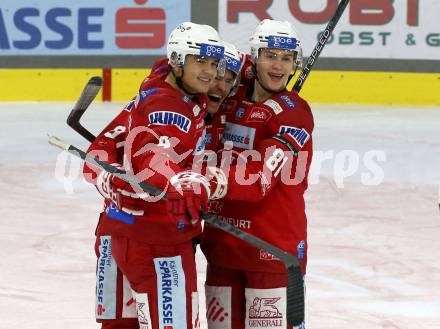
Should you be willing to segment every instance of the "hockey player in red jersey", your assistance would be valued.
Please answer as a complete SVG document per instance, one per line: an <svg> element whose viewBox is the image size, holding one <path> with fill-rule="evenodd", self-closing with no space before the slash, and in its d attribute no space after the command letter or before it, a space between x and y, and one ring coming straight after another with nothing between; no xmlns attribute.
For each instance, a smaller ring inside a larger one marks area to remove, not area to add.
<svg viewBox="0 0 440 329"><path fill-rule="evenodd" d="M124 143L125 167L140 179L167 191L168 180L184 185L188 175L181 173L203 142L204 119L207 103L206 94L217 73L224 49L215 30L208 26L189 23L184 23L174 30L169 37L167 55L171 69L165 77L151 82L152 88L140 91L136 99L127 105L127 124L103 133L98 139L107 134L109 148L117 149L118 143ZM108 201L109 205L106 209L105 220L100 222L99 229L111 238L111 253L117 265L127 278L135 297L138 320L140 328L161 328L168 326L176 328L186 328L199 327L195 263L192 243L192 239L200 235L201 229L199 222L176 221L167 214L164 202L145 194L115 177L104 172L89 175L95 182L99 191ZM207 192L202 190L198 195L193 195L193 200L207 201ZM190 178L203 185L204 178L193 172ZM126 135L125 129L129 130L125 140L118 141L116 137ZM107 258L108 246L105 250L100 248L100 262L104 251ZM127 328L117 324L107 328ZM104 241L106 247L110 241Z"/></svg>
<svg viewBox="0 0 440 329"><path fill-rule="evenodd" d="M208 168L208 177L217 176L217 181L223 181L221 193L216 193L217 200L210 201L210 211L216 213L224 220L296 256L300 262L304 275L306 270L307 236L304 194L307 187L307 176L312 157L312 145L313 117L308 104L294 92L286 91L286 83L301 62L301 46L297 34L288 22L264 20L257 27L251 38L251 70L243 73L254 74L254 83L239 89L236 95L225 101L226 123L223 137L222 166L216 169ZM286 293L287 277L284 266L277 258L207 224L205 224L202 247L208 261L206 288L207 316L209 328L288 328L286 321ZM174 217L184 216L183 212L174 211Z"/></svg>
<svg viewBox="0 0 440 329"><path fill-rule="evenodd" d="M112 253L112 248L111 237L106 228L110 219L107 215L106 211L112 204L111 199L104 199L104 211L100 214L98 223L95 232L96 237L95 246L95 252L97 257L95 314L96 321L101 324L102 329L138 329L139 327L135 303L130 286L126 278L121 272L117 266ZM123 158L123 145L126 133L126 122L129 113L128 109L131 105L130 104L103 130L89 147L87 153L115 166L122 168ZM83 174L86 180L95 185L98 172L91 166L86 163L84 165Z"/></svg>
<svg viewBox="0 0 440 329"><path fill-rule="evenodd" d="M114 221L103 211L96 232L97 237L96 250L98 256L96 313L98 322L102 322L102 328L108 329L117 328L139 328L131 290L126 279L120 272L112 258L111 247L111 238L108 234L108 226ZM207 114L205 118L206 126L205 147L212 150L217 150L224 124L224 116L216 114L223 100L232 93L238 84L241 65L240 55L232 44L224 42L225 49L226 69L224 77L218 76L211 85L208 93ZM88 152L110 163L121 166L126 133L127 119L134 102L130 102L124 110L107 126L90 146ZM169 71L168 58L156 62L149 77L145 79L141 85L140 90L148 90L160 86L161 80L165 79ZM124 209L129 213L138 213L144 205L142 200L136 194L118 189L116 199L124 198ZM85 177L91 182L96 184L96 174L91 166L85 165L84 170ZM110 202L105 201L105 208L109 210Z"/></svg>
<svg viewBox="0 0 440 329"><path fill-rule="evenodd" d="M223 77L218 75L210 87L208 92L207 113L205 117L205 126L206 130L205 143L205 150L217 151L220 143L220 139L223 133L224 128L225 116L218 112L222 105L224 100L236 92L240 81L240 76L241 68L243 63L242 59L242 55L233 44L222 40L223 44L225 48L224 52L226 63L226 69ZM140 90L148 89L147 85L149 85L157 79L164 78L168 72L169 68L167 58L156 61L153 65L150 76L145 78L141 85Z"/></svg>
<svg viewBox="0 0 440 329"><path fill-rule="evenodd" d="M228 97L232 96L237 90L238 85L239 85L242 62L241 53L237 50L235 46L230 43L223 40L225 51L226 69L224 77L218 76L208 91L208 112L205 118L206 129L205 142L205 150L217 152L220 146L221 138L224 131L224 126L226 119L223 109L224 100Z"/></svg>
<svg viewBox="0 0 440 329"><path fill-rule="evenodd" d="M100 214L95 233L96 237L95 252L98 257L96 277L96 292L95 313L97 322L101 323L102 329L138 329L139 325L136 306L130 286L126 278L118 268L112 254L111 237L108 228L115 221L106 214L112 206L112 200L104 198L104 211ZM88 148L87 153L118 167L122 167L125 141L127 134L128 119L135 100L134 98L102 131ZM123 200L124 210L129 214L135 214L141 211L145 205L143 200L133 193L115 187L114 199ZM154 66L149 78L144 80L139 90L148 90L160 87L169 72L168 67L168 58L164 58L162 67ZM95 185L99 171L85 162L84 167L84 176L86 180Z"/></svg>

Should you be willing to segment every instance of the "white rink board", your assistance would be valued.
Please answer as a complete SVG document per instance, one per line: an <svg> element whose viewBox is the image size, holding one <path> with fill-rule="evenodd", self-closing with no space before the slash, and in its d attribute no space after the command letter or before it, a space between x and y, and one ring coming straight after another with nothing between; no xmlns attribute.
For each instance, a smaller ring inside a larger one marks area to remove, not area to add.
<svg viewBox="0 0 440 329"><path fill-rule="evenodd" d="M389 59L425 59L438 60L440 56L440 24L438 18L440 11L440 4L438 0L409 1L401 0L397 1L387 0L372 1L374 9L369 10L362 7L358 10L349 10L355 7L355 1L351 1L343 14L334 31L335 40L329 41L321 57ZM337 2L334 0L299 1L299 7L305 14L301 16L296 8L290 7L289 3L298 2L285 0L273 1L267 9L265 5L268 1L259 1L250 0L253 8L259 7L260 16L265 13L273 19L289 21L294 25L303 44L304 55L309 56L317 42L319 33L323 31L333 13L322 23L314 23L306 14L324 12L329 4ZM232 10L240 2L246 7L246 1L224 0L219 0L219 33L228 41L233 43L242 51L249 52L248 40L260 20L254 13L242 11L238 14L238 18L235 22L236 10ZM373 22L366 24L361 22L361 18L369 14L378 15ZM414 45L411 40L415 41Z"/></svg>
<svg viewBox="0 0 440 329"><path fill-rule="evenodd" d="M316 175L307 195L310 252L307 280L307 329L379 329L383 328L420 329L440 328L440 264L438 256L440 248L440 215L437 203L437 192L440 181L440 108L394 108L347 106L314 106L316 129L314 136L315 150L328 153L330 159L323 163L319 183ZM47 144L46 132L54 134L84 149L88 145L66 125L65 120L73 104L3 103L0 107L0 190L1 194L0 241L0 328L41 329L88 329L99 328L94 321L94 230L101 205L100 197L92 186L85 185L78 176L73 182L72 194L68 194L61 183L55 178L55 166L59 151ZM384 181L378 186L362 186L362 174L368 171L361 161L368 150L383 150L386 155L386 162L379 163L384 173ZM93 104L81 122L96 133L115 115L122 104ZM339 188L341 179L334 176L336 160L344 150L358 152L361 165L352 177L342 180L344 188ZM197 257L200 289L202 298L205 261L200 252ZM207 327L202 313L202 329Z"/></svg>

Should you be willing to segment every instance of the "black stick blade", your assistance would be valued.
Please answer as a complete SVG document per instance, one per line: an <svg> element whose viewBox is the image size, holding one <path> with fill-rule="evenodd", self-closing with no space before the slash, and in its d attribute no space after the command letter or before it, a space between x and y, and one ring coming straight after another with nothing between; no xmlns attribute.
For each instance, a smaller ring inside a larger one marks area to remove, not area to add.
<svg viewBox="0 0 440 329"><path fill-rule="evenodd" d="M82 116L101 89L103 82L102 77L95 76L90 79L84 88L81 94L73 108L70 113L67 119L67 124L89 141L92 142L95 140L95 136L89 131L81 125L80 120Z"/></svg>

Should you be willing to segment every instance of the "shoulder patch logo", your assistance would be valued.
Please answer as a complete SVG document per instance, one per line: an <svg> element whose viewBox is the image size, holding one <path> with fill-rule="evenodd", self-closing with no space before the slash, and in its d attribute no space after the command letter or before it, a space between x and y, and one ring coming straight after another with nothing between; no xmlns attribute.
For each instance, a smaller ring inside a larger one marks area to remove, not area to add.
<svg viewBox="0 0 440 329"><path fill-rule="evenodd" d="M290 111L291 110L296 108L296 104L295 102L290 96L286 95L281 95L280 98Z"/></svg>
<svg viewBox="0 0 440 329"><path fill-rule="evenodd" d="M155 94L158 92L157 88L151 88L153 89L148 89L139 91L134 101L134 104L136 108L150 96Z"/></svg>
<svg viewBox="0 0 440 329"><path fill-rule="evenodd" d="M131 112L131 111L135 105L136 106L137 106L136 102L137 96L136 98L131 100L126 106L124 109L124 111Z"/></svg>
<svg viewBox="0 0 440 329"><path fill-rule="evenodd" d="M280 114L283 110L279 103L271 99L267 99L263 104L269 106L273 110L276 115Z"/></svg>
<svg viewBox="0 0 440 329"><path fill-rule="evenodd" d="M140 102L142 102L148 98L148 97L157 93L158 92L157 88L151 88L153 89L142 90L139 92Z"/></svg>
<svg viewBox="0 0 440 329"><path fill-rule="evenodd" d="M279 134L281 135L288 134L302 147L303 147L310 137L310 135L304 128L300 128L288 126L281 126L280 129Z"/></svg>
<svg viewBox="0 0 440 329"><path fill-rule="evenodd" d="M184 102L188 104L192 104L192 101L188 96L184 95L181 97Z"/></svg>
<svg viewBox="0 0 440 329"><path fill-rule="evenodd" d="M175 126L180 130L186 133L188 133L190 129L191 125L191 120L185 116L175 112L167 111L157 111L149 114L148 117L151 124L158 125L171 125Z"/></svg>

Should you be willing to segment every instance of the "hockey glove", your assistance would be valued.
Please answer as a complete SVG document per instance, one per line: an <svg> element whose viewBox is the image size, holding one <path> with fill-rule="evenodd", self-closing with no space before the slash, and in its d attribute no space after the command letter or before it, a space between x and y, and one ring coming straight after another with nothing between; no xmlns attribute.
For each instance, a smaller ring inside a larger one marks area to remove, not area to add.
<svg viewBox="0 0 440 329"><path fill-rule="evenodd" d="M227 189L227 182L226 177L222 170L214 167L208 167L206 176L190 171L183 171L170 178L170 184L168 188L167 209L170 215L178 220L183 219L189 222L193 225L197 225L200 220L200 215L202 211L206 211L208 207L208 200L219 199L225 196Z"/></svg>
<svg viewBox="0 0 440 329"><path fill-rule="evenodd" d="M202 211L206 211L210 194L210 185L208 179L202 175L198 173L190 171L182 171L171 178L167 193L167 209L170 215L178 220L182 219L190 223L194 226L198 225L200 218L200 214Z"/></svg>
<svg viewBox="0 0 440 329"><path fill-rule="evenodd" d="M103 170L97 177L96 186L100 194L106 199L114 203L117 207L119 209L126 213L137 216L140 216L144 214L144 208L149 204L145 199L149 196L147 193L137 194L129 183Z"/></svg>

